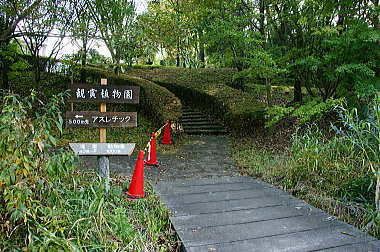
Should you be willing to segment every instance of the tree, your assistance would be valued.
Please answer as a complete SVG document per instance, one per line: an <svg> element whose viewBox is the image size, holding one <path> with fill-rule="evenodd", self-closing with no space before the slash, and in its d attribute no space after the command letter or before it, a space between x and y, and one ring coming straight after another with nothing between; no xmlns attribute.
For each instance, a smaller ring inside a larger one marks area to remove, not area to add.
<svg viewBox="0 0 380 252"><path fill-rule="evenodd" d="M71 5L72 10L74 15L72 24L70 28L71 33L73 38L74 38L73 43L76 44L79 49L80 61L81 65L84 66L87 64L87 56L89 51L91 47L92 38L96 36L97 30L91 18L91 13L89 8L89 4L88 0L80 0L82 1L77 1ZM85 83L86 79L85 72L83 71L80 76L81 82Z"/></svg>
<svg viewBox="0 0 380 252"><path fill-rule="evenodd" d="M36 83L40 81L41 77L41 71L43 71L51 58L55 58L55 56L61 48L61 42L63 39L72 19L72 14L68 5L68 1L45 0L41 3L37 9L35 9L23 23L18 25L18 29L22 35L23 40L28 50L24 50L24 54L31 54L31 63L33 67L34 79ZM56 40L52 47L50 54L43 58L41 57L40 52L44 46L49 36L52 36L52 31L56 31L60 34L55 34L54 36Z"/></svg>
<svg viewBox="0 0 380 252"><path fill-rule="evenodd" d="M113 62L116 66L115 69L115 73L119 73L120 69L120 61L124 55L125 57L135 31L135 19L136 15L134 2L129 0L109 0L106 4L101 0L94 0L89 2L89 8L93 22L99 31L102 39L105 43L111 54Z"/></svg>
<svg viewBox="0 0 380 252"><path fill-rule="evenodd" d="M5 89L9 89L8 77L9 67L11 63L9 56L3 52L9 50L8 46L11 40L15 38L20 37L22 34L16 31L18 24L27 18L38 8L42 1L40 0L28 1L30 0L1 0L0 3L0 56L2 71L2 84L0 88Z"/></svg>

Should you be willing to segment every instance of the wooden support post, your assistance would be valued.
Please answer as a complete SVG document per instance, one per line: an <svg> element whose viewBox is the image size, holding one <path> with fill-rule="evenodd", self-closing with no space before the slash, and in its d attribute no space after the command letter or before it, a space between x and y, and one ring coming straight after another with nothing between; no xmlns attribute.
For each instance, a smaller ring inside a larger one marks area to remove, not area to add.
<svg viewBox="0 0 380 252"><path fill-rule="evenodd" d="M109 157L107 156L98 156L97 161L98 159L98 174L102 177L106 179L106 191L108 191L109 187ZM101 128L100 127L99 132L100 143L105 143L107 142L106 137L106 128ZM100 106L100 112L107 112L106 107L106 103L101 103ZM107 79L101 79L101 85L103 86L107 85Z"/></svg>
<svg viewBox="0 0 380 252"><path fill-rule="evenodd" d="M100 128L100 143L104 143L108 142L106 140L106 128ZM100 112L107 112L106 107L106 103L101 103L100 106ZM103 85L107 85L107 79L101 79L101 83L102 87Z"/></svg>

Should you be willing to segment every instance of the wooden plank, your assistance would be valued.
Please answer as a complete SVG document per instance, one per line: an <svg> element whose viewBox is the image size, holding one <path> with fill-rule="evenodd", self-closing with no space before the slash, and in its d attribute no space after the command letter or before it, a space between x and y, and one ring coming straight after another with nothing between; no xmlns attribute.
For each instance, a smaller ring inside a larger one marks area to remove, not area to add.
<svg viewBox="0 0 380 252"><path fill-rule="evenodd" d="M173 186L171 187L169 186L165 188L159 189L160 194L172 194L174 188L177 195L180 194L205 193L203 192L218 192L238 190L251 189L258 189L262 188L262 185L256 183L248 182L241 182L243 183L238 183L228 184L228 188L227 189L227 184L219 184L201 185L197 185L186 187L179 187Z"/></svg>
<svg viewBox="0 0 380 252"><path fill-rule="evenodd" d="M260 208L235 211L227 211L215 213L194 215L187 215L175 217L170 217L171 220L177 231L182 230L192 230L198 228L221 226L239 224L251 222L255 222L300 216L306 216L320 214L323 212L319 209L307 205L301 206L276 206Z"/></svg>
<svg viewBox="0 0 380 252"><path fill-rule="evenodd" d="M257 180L247 177L243 176L229 177L225 176L225 177L204 178L196 180L182 179L178 179L174 181L170 182L166 181L158 182L157 186L156 188L161 191L164 189L164 190L168 190L168 188L179 187L188 187L201 185L220 184L232 183L249 182L253 182Z"/></svg>
<svg viewBox="0 0 380 252"><path fill-rule="evenodd" d="M139 103L140 87L136 86L98 86L87 84L73 84L70 89L70 98L67 100L70 102L95 102L118 103L126 103L137 104Z"/></svg>
<svg viewBox="0 0 380 252"><path fill-rule="evenodd" d="M126 144L120 143L69 143L69 144L71 148L77 155L90 156L115 156L124 155L129 156L132 154L135 147L135 143L130 143Z"/></svg>
<svg viewBox="0 0 380 252"><path fill-rule="evenodd" d="M65 117L66 128L88 128L90 127L101 128L130 127L137 127L137 112L97 112L79 111L74 112L66 112Z"/></svg>
<svg viewBox="0 0 380 252"><path fill-rule="evenodd" d="M168 206L171 215L170 219L184 245L186 251L315 251L319 250L334 251L345 251L344 249L351 251L368 251L361 248L365 247L373 251L380 251L380 245L375 238L359 230L352 226L337 220L333 217L299 199L264 182L250 178L220 178L203 180L184 180L172 182L160 182L155 185L155 189L160 195L161 200Z"/></svg>
<svg viewBox="0 0 380 252"><path fill-rule="evenodd" d="M184 241L190 246L198 246L221 243L265 237L282 235L291 233L300 232L327 227L333 227L338 225L338 223L327 221L328 216L317 216L314 215L310 216L301 216L282 219L271 220L233 225L220 226L207 228L201 228L189 231L178 231L178 233Z"/></svg>
<svg viewBox="0 0 380 252"><path fill-rule="evenodd" d="M302 206L306 203L290 196L277 195L277 196L257 198L230 200L221 201L213 202L200 203L184 205L171 205L168 203L168 207L175 207L175 211L173 211L173 215L175 216L190 215L201 214L216 213L226 211L233 211L251 209L268 207L279 206Z"/></svg>
<svg viewBox="0 0 380 252"><path fill-rule="evenodd" d="M187 251L193 252L210 251L226 252L235 251L250 251L254 252L273 251L290 251L294 252L317 251L345 251L360 252L379 251L380 245L379 243L372 242L373 238L363 233L358 231L350 225L338 225L336 226L331 226L299 232L281 235L263 237L254 239L242 240L231 242L225 242L214 244L199 246L188 247ZM346 232L350 233L354 232L355 236L344 235ZM363 242L359 244L354 243Z"/></svg>

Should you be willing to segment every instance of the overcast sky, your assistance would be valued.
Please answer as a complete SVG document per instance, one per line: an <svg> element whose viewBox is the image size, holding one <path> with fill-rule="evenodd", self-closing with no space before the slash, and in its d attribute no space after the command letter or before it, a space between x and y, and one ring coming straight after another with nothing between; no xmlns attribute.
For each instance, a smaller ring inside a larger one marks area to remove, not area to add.
<svg viewBox="0 0 380 252"><path fill-rule="evenodd" d="M72 54L78 51L79 49L76 45L76 43L72 42L70 38L66 38L62 41L63 45L63 46L62 50L58 53L58 58L61 58L63 55ZM97 50L101 54L106 56L111 57L111 56L108 50L102 41L94 41L92 44L92 48ZM145 11L147 7L147 1L149 0L134 0L136 5L136 9L137 13L141 13ZM48 38L46 52L50 52L54 44L55 38Z"/></svg>

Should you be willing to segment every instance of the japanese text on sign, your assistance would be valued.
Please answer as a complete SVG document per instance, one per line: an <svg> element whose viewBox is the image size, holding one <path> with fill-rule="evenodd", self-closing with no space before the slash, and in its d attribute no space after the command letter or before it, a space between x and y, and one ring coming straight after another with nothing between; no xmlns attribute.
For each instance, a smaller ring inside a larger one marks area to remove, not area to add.
<svg viewBox="0 0 380 252"><path fill-rule="evenodd" d="M69 127L137 127L137 112L82 112L76 111L78 112L66 112L66 126Z"/></svg>
<svg viewBox="0 0 380 252"><path fill-rule="evenodd" d="M76 85L73 85L71 89L71 96L68 101L75 102L100 102L123 103L139 103L139 91L140 91L139 87L133 86L92 86L80 84Z"/></svg>

